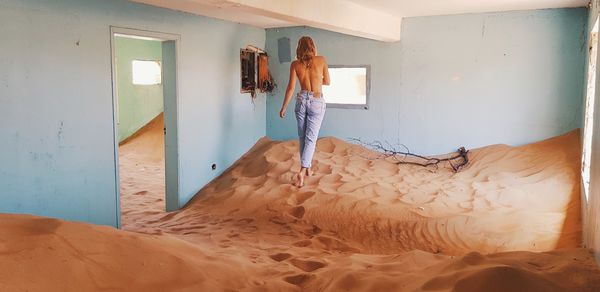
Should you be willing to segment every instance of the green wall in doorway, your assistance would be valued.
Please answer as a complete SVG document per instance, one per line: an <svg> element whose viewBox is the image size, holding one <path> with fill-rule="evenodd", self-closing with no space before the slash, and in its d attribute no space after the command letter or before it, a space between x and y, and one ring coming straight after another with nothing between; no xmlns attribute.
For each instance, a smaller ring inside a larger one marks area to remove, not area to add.
<svg viewBox="0 0 600 292"><path fill-rule="evenodd" d="M162 84L156 85L134 85L132 78L132 63L134 60L155 61L162 61L162 43L158 41L145 40L122 37L115 37L115 57L117 72L118 116L119 116L118 135L119 142L129 137L163 111L163 89Z"/></svg>

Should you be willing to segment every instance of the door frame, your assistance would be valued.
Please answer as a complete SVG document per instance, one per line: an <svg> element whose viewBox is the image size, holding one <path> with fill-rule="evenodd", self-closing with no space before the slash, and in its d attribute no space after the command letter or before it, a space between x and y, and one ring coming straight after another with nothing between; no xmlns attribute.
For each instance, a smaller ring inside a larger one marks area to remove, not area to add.
<svg viewBox="0 0 600 292"><path fill-rule="evenodd" d="M163 54L163 67L174 68L173 73L175 78L171 80L163 75L163 99L164 123L166 132L164 141L165 145L165 205L166 211L173 211L180 208L179 201L180 186L179 141L178 137L179 129L179 91L180 49L181 35L160 32L113 26L110 26L111 66L111 81L112 91L114 152L116 208L117 211L116 216L117 227L121 228L120 191L118 123L118 101L115 54L115 46L114 41L116 35L122 35L146 38L153 40L161 41L164 49L166 43L172 43L174 46L174 56L175 60L170 65L168 59L166 65ZM164 86L168 82L175 82L169 86Z"/></svg>

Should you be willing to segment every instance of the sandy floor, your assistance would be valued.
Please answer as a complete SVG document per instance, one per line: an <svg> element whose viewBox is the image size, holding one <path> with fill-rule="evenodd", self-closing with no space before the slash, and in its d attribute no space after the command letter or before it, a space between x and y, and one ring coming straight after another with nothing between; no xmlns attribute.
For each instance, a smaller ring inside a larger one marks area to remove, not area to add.
<svg viewBox="0 0 600 292"><path fill-rule="evenodd" d="M164 122L163 114L160 114L148 124L122 143L119 147L119 168L121 199L121 217L123 229L131 229L136 224L132 218L164 213L165 209L165 171L164 148L164 136L163 134Z"/></svg>
<svg viewBox="0 0 600 292"><path fill-rule="evenodd" d="M458 175L445 168L433 172L414 166L397 165L391 161L370 159L375 153L333 138L319 140L314 177L308 178L306 186L299 189L290 184L291 172L298 164L297 143L262 140L229 170L202 190L182 211L170 213L160 212L164 205L154 185L130 185L122 200L124 229L134 232L28 216L0 215L0 260L6 264L0 266L0 290L59 291L240 291L600 291L600 270L588 250L577 248L581 239L579 188L579 132L573 132L557 138L521 147L495 145L472 151L470 165ZM149 180L164 174L159 168L144 168L144 176Z"/></svg>

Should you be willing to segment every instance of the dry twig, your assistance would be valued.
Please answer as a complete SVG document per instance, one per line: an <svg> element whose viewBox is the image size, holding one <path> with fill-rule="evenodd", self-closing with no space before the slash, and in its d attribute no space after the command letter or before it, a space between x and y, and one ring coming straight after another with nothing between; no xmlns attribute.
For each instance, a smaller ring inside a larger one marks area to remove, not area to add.
<svg viewBox="0 0 600 292"><path fill-rule="evenodd" d="M454 171L455 172L461 171L469 162L468 154L470 150L466 150L464 147L460 147L454 155L444 158L429 157L412 153L410 151L408 147L402 144L400 146L405 149L401 150L398 150L386 142L385 144L379 141L371 142L365 142L359 139L351 138L350 141L381 153L380 158L393 158L397 164L403 164L420 166L425 167L433 167L437 170L441 162L448 162ZM412 158L412 160L407 160L407 158Z"/></svg>

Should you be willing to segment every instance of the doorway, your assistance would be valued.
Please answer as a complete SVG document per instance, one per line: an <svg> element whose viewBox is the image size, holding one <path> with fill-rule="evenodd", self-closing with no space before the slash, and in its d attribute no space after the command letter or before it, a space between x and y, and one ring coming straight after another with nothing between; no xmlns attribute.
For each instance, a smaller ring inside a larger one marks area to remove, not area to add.
<svg viewBox="0 0 600 292"><path fill-rule="evenodd" d="M119 227L126 229L133 226L138 218L179 209L179 176L177 126L177 50L180 39L178 35L116 27L111 27L111 44L115 145L115 173Z"/></svg>

